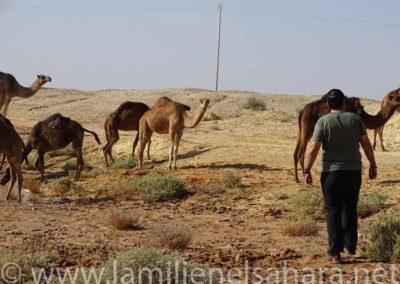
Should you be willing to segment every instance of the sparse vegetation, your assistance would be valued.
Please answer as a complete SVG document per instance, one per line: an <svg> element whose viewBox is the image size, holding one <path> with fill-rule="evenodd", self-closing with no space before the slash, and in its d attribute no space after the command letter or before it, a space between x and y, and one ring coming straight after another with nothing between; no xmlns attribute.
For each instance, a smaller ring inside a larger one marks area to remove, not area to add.
<svg viewBox="0 0 400 284"><path fill-rule="evenodd" d="M139 229L140 227L139 222L139 218L134 213L130 211L114 209L110 212L109 219L109 223L115 228L120 230L133 229Z"/></svg>
<svg viewBox="0 0 400 284"><path fill-rule="evenodd" d="M185 261L183 258L176 254L169 254L157 249L145 247L141 247L139 248L134 248L119 255L114 259L109 260L101 269L104 269L103 277L101 283L111 283L115 279L119 279L129 271L132 278L129 279L141 279L141 283L145 284L156 283L160 283L168 279L170 283L184 282L189 284L200 283L209 283L208 275L202 276L198 272L199 267L193 263ZM115 263L119 263L116 269L115 267ZM207 275L207 270L204 271Z"/></svg>
<svg viewBox="0 0 400 284"><path fill-rule="evenodd" d="M365 255L369 258L375 261L389 262L400 263L400 218L396 216L391 215L384 220L376 224L372 230L367 243L365 247Z"/></svg>
<svg viewBox="0 0 400 284"><path fill-rule="evenodd" d="M222 119L221 117L213 112L212 112L208 115L204 116L203 121L217 121Z"/></svg>
<svg viewBox="0 0 400 284"><path fill-rule="evenodd" d="M137 166L137 162L132 156L128 156L130 157L117 159L116 158L115 162L111 167L111 168L116 169L131 169Z"/></svg>
<svg viewBox="0 0 400 284"><path fill-rule="evenodd" d="M264 100L254 97L249 97L245 103L243 107L246 109L248 109L254 111L262 111L266 110L266 105Z"/></svg>
<svg viewBox="0 0 400 284"><path fill-rule="evenodd" d="M365 218L378 212L383 204L387 200L388 196L384 194L376 193L368 193L370 194L360 196L360 198L358 206L358 214L361 218Z"/></svg>
<svg viewBox="0 0 400 284"><path fill-rule="evenodd" d="M67 193L71 191L72 189L76 189L78 187L76 183L71 179L68 177L63 177L57 180L52 184L52 188L55 193L62 197Z"/></svg>
<svg viewBox="0 0 400 284"><path fill-rule="evenodd" d="M138 190L139 195L143 200L152 202L157 201L165 201L170 199L177 198L181 197L186 194L183 182L177 178L172 176L165 176L158 174L151 175L142 177L137 181L136 186Z"/></svg>
<svg viewBox="0 0 400 284"><path fill-rule="evenodd" d="M76 154L73 148L72 149L72 144L70 144L66 147L58 150L53 151L48 153L49 156L53 158L54 157L66 156L70 158L76 157Z"/></svg>
<svg viewBox="0 0 400 284"><path fill-rule="evenodd" d="M285 224L283 228L283 234L289 236L313 236L317 235L319 230L318 226L315 221L312 220L308 218L297 218L297 220L295 221L291 221Z"/></svg>
<svg viewBox="0 0 400 284"><path fill-rule="evenodd" d="M151 231L153 238L152 243L157 246L175 250L179 249L180 250L184 249L188 246L192 239L192 235L191 231L187 228L180 226L173 225L169 224L158 224L152 226Z"/></svg>
<svg viewBox="0 0 400 284"><path fill-rule="evenodd" d="M241 181L242 180L240 176L236 175L236 173L232 171L228 171L230 172L225 172L221 175L220 180L221 185L226 188L231 188L235 189L243 188L244 186Z"/></svg>
<svg viewBox="0 0 400 284"><path fill-rule="evenodd" d="M292 207L293 208L292 213L293 216L305 216L310 218L315 221L320 221L325 220L325 210L323 196L320 187L314 187L299 191L294 197Z"/></svg>
<svg viewBox="0 0 400 284"><path fill-rule="evenodd" d="M0 249L0 267L6 267L5 264L15 263L20 267L23 283L24 283L33 279L31 270L32 268L39 269L43 269L47 272L52 268L58 267L60 262L60 258L58 254L48 251L42 252L28 253L24 251ZM18 279L18 269L11 269L7 271L9 279Z"/></svg>
<svg viewBox="0 0 400 284"><path fill-rule="evenodd" d="M77 166L76 159L70 159L66 161L62 167L62 170L67 174L69 174L70 171L73 171L77 169Z"/></svg>

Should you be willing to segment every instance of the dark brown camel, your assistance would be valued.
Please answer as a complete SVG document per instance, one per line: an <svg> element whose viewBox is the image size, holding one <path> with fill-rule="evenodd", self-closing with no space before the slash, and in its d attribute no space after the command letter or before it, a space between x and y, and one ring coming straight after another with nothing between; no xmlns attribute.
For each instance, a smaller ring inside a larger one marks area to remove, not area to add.
<svg viewBox="0 0 400 284"><path fill-rule="evenodd" d="M3 162L4 160L4 156L7 157L8 164L11 170L11 182L5 199L8 199L15 184L18 180L18 201L21 201L22 182L23 182L21 167L22 156L24 149L24 145L22 140L18 134L10 121L4 117L5 116L0 115L0 150L3 154Z"/></svg>
<svg viewBox="0 0 400 284"><path fill-rule="evenodd" d="M84 166L84 161L82 155L82 151L84 135L84 131L93 135L97 143L100 144L100 140L95 132L85 129L76 121L57 113L36 124L31 131L28 142L26 143L24 152L23 153L23 158L25 159L33 149L37 151L38 155L35 165L41 175L41 181L45 182L44 173L44 156L46 152L62 149L71 143L73 148L75 151L77 159L77 168L74 181L78 181L80 178L81 172ZM9 171L7 171L0 183L4 185L9 181Z"/></svg>
<svg viewBox="0 0 400 284"><path fill-rule="evenodd" d="M396 96L400 96L400 88L397 89L392 91L387 94L382 101L381 106L381 111L384 113L386 113L390 107L390 103L391 97ZM375 151L376 146L376 142L377 134L379 135L379 138L382 151L387 151L384 146L383 141L383 132L385 124L382 125L382 126L376 129L374 129L374 136L373 147ZM396 109L400 114L400 107Z"/></svg>
<svg viewBox="0 0 400 284"><path fill-rule="evenodd" d="M299 129L297 138L297 142L294 154L294 165L296 182L299 182L298 173L298 166L299 160L302 171L304 170L304 158L308 142L311 138L314 130L315 125L320 117L330 112L330 109L327 102L329 92L325 95L317 100L307 104L299 114L298 119L298 125ZM352 112L357 112L358 110L355 106L355 101L359 99L353 97L345 99L345 111Z"/></svg>
<svg viewBox="0 0 400 284"><path fill-rule="evenodd" d="M135 139L133 143L132 152L132 156L134 156L134 152L138 142L139 138L139 121L142 116L149 108L146 104L138 102L132 102L128 101L120 105L117 110L110 114L106 120L104 126L107 142L105 146L103 147L103 151L107 168L109 167L108 156L114 164L114 159L112 155L112 148L115 143L119 140L119 134L118 130L131 131L137 131ZM147 146L147 154L149 160L150 158L150 149L151 139Z"/></svg>

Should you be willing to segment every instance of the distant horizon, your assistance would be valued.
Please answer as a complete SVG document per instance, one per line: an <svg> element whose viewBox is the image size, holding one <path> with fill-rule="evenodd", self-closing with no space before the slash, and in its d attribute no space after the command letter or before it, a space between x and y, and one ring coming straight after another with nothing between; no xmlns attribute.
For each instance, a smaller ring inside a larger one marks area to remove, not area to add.
<svg viewBox="0 0 400 284"><path fill-rule="evenodd" d="M50 75L54 81L46 87L84 90L135 89L198 88L212 91L215 87L218 15L217 0L118 0L111 2L104 0L72 0L67 3L53 0L37 0L32 3L22 0L0 0L0 24L5 28L0 31L3 40L0 50L3 55L0 71L13 74L21 85L30 85L38 74ZM273 1L257 0L224 0L222 18L220 90L243 90L265 94L322 95L333 88L340 88L346 95L380 100L390 91L400 86L400 59L398 55L400 21L397 14L400 9L400 2L393 0L379 2L371 0L337 1L328 2L315 0L294 1L290 0Z"/></svg>

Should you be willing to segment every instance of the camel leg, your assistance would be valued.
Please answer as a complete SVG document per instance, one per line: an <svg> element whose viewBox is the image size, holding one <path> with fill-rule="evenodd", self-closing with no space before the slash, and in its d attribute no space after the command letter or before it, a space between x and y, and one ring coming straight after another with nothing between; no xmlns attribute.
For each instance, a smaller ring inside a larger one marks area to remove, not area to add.
<svg viewBox="0 0 400 284"><path fill-rule="evenodd" d="M6 97L4 104L3 115L5 117L7 117L8 108L11 100L11 97Z"/></svg>
<svg viewBox="0 0 400 284"><path fill-rule="evenodd" d="M301 182L299 180L298 173L299 151L301 143L301 141L300 136L297 141L296 147L293 155L294 163L294 167L295 179L297 183Z"/></svg>
<svg viewBox="0 0 400 284"><path fill-rule="evenodd" d="M138 143L139 137L139 132L137 132L136 136L133 143L132 150L132 158L134 158L134 155L136 147Z"/></svg>
<svg viewBox="0 0 400 284"><path fill-rule="evenodd" d="M373 144L372 146L375 151L376 149L376 140L377 134L379 130L379 127L378 129L374 129L374 133Z"/></svg>
<svg viewBox="0 0 400 284"><path fill-rule="evenodd" d="M21 167L20 165L16 167L16 171L18 179L18 192L19 196L18 201L21 202L22 198L22 187L23 179L22 174Z"/></svg>
<svg viewBox="0 0 400 284"><path fill-rule="evenodd" d="M384 125L380 127L378 131L380 142L381 147L382 151L385 151L383 152L387 151L384 146L383 139L383 134L384 126L386 125Z"/></svg>
<svg viewBox="0 0 400 284"><path fill-rule="evenodd" d="M176 171L177 167L176 162L177 158L178 150L181 138L182 138L183 132L183 131L176 133L175 137L174 158L173 156L174 161L174 168Z"/></svg>
<svg viewBox="0 0 400 284"><path fill-rule="evenodd" d="M149 161L151 159L150 154L150 146L152 141L150 140L152 139L149 139L147 145L147 157Z"/></svg>
<svg viewBox="0 0 400 284"><path fill-rule="evenodd" d="M74 180L75 182L79 181L81 174L82 171L84 167L84 162L82 154L82 143L77 144L79 145L73 145L73 147L75 151L77 160L77 164L76 173Z"/></svg>
<svg viewBox="0 0 400 284"><path fill-rule="evenodd" d="M16 173L16 169L14 164L10 164L11 174L11 180L10 184L5 200L8 200L12 190L16 182L17 177Z"/></svg>
<svg viewBox="0 0 400 284"><path fill-rule="evenodd" d="M170 135L171 145L169 154L168 169L172 170L172 161L175 145L175 139L176 133L172 131L170 131Z"/></svg>
<svg viewBox="0 0 400 284"><path fill-rule="evenodd" d="M110 133L110 138L106 145L103 149L104 157L105 155L106 165L108 169L108 158L109 156L113 164L115 161L112 155L112 149L114 145L119 139L119 134L117 130L116 132L114 132Z"/></svg>
<svg viewBox="0 0 400 284"><path fill-rule="evenodd" d="M35 162L35 165L39 172L41 176L41 182L47 182L47 181L44 176L44 153L42 151L38 151L38 156Z"/></svg>
<svg viewBox="0 0 400 284"><path fill-rule="evenodd" d="M142 127L142 130L140 130L139 139L139 168L142 169L143 167L143 156L146 144L151 138L153 131L146 125Z"/></svg>

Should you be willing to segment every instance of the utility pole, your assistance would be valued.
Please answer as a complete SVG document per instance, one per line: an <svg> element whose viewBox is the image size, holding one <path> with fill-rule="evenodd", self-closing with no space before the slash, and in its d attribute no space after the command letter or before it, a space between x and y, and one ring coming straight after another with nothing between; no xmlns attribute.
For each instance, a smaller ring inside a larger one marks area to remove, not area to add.
<svg viewBox="0 0 400 284"><path fill-rule="evenodd" d="M221 32L221 23L222 15L223 3L222 1L218 3L219 19L218 35L218 39L217 56L217 62L216 79L216 89L214 90L218 91L219 75L219 68L220 54L220 50Z"/></svg>

